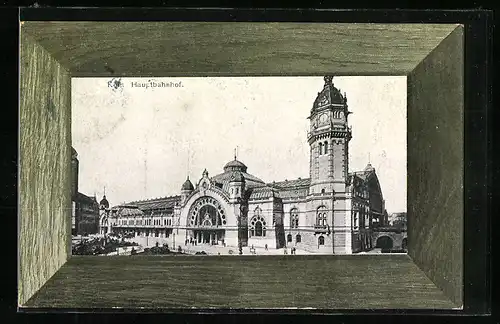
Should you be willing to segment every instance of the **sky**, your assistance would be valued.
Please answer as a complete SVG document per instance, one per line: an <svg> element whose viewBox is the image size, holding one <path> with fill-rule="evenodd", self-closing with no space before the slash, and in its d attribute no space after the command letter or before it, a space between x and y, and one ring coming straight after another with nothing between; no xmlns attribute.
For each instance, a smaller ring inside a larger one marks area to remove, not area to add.
<svg viewBox="0 0 500 324"><path fill-rule="evenodd" d="M324 83L323 77L197 77L175 78L123 78L118 80L109 78L72 78L72 144L78 153L79 165L79 191L90 196L96 194L99 201L105 191L111 206L130 201L177 195L187 176L195 183L200 179L204 168L213 176L223 172L223 166L233 158L237 147L237 158L248 166L248 172L267 182L309 177L309 146L306 139L309 128L308 117L317 93L322 90ZM407 211L406 133L406 76L344 76L333 78L334 85L346 94L350 112L349 123L352 128L352 138L349 145L349 172L363 170L369 161L376 170L389 213ZM163 83L164 87L137 87L148 82Z"/></svg>

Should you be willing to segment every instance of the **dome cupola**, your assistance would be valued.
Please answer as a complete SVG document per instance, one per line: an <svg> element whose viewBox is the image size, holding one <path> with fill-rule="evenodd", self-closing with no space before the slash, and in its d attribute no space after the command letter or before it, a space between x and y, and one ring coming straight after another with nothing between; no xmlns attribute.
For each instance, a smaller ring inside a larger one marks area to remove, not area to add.
<svg viewBox="0 0 500 324"><path fill-rule="evenodd" d="M181 188L182 191L193 191L194 189L194 187L188 176L186 181L183 184Z"/></svg>
<svg viewBox="0 0 500 324"><path fill-rule="evenodd" d="M235 159L227 163L224 167L224 172L234 171L241 172L246 172L247 170L247 166L235 158Z"/></svg>
<svg viewBox="0 0 500 324"><path fill-rule="evenodd" d="M101 205L99 206L106 208L106 209L109 208L109 203L107 199L106 200L106 195L104 195L102 199L99 204Z"/></svg>

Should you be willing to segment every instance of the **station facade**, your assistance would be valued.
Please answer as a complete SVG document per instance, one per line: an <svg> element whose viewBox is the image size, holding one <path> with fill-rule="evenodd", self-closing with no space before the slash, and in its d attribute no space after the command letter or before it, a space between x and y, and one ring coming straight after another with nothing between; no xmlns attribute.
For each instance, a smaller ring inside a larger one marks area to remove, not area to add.
<svg viewBox="0 0 500 324"><path fill-rule="evenodd" d="M383 196L375 170L369 163L364 170L348 173L349 143L352 137L352 129L347 122L349 114L346 96L335 87L331 76L325 76L323 89L318 93L309 114L310 128L306 139L310 148L309 178L278 181L267 183L251 173L245 164L235 158L224 165L221 173L211 176L206 169L194 184L189 178L182 184L178 195L156 199L142 200L111 207L105 195L100 203L100 232L104 234L114 232L128 233L138 237L147 237L153 242L166 243L176 246L188 243L231 246L248 246L278 248L294 246L306 251L329 254L351 254L372 249L372 228L387 222Z"/></svg>

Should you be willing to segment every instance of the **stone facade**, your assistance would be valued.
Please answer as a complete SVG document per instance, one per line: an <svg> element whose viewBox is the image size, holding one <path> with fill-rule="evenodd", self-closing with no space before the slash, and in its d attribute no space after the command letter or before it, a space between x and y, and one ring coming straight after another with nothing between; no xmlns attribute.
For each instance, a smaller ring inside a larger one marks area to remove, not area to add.
<svg viewBox="0 0 500 324"><path fill-rule="evenodd" d="M181 187L180 195L150 200L137 201L110 208L106 199L101 200L101 233L128 232L139 237L146 237L177 246L190 242L201 244L279 248L292 246L315 253L336 254L349 254L372 249L372 227L382 221L385 209L380 187L374 168L369 164L363 171L348 173L349 142L353 133L348 123L349 114L346 97L333 85L332 78L326 75L324 87L317 97L310 112L310 128L307 138L310 148L310 178L267 183L247 172L247 166L235 158L224 166L223 172L211 177L206 169L195 185L188 178Z"/></svg>
<svg viewBox="0 0 500 324"><path fill-rule="evenodd" d="M94 234L99 232L99 218L100 217L99 208L96 197L90 197L78 191L78 178L79 166L78 155L75 149L72 147L72 157L71 164L72 178L71 176L72 184L71 188L72 208L71 215L72 231L72 235Z"/></svg>

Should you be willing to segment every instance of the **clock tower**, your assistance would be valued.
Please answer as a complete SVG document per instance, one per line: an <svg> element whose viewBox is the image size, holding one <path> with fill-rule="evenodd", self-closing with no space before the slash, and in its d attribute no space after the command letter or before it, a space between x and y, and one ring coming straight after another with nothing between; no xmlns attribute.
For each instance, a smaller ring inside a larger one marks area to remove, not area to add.
<svg viewBox="0 0 500 324"><path fill-rule="evenodd" d="M318 248L326 253L345 254L352 254L352 234L351 205L350 194L346 184L348 176L348 148L351 137L351 130L347 123L349 114L346 96L341 94L340 90L333 85L333 76L324 76L324 88L318 93L309 116L310 122L310 130L308 134L308 142L310 146L310 184L307 205L308 222L314 229L314 235L317 240Z"/></svg>
<svg viewBox="0 0 500 324"><path fill-rule="evenodd" d="M325 83L323 90L319 92L310 114L310 130L308 134L308 140L310 147L310 175L311 181L310 194L341 192L345 191L345 186L348 170L348 145L351 138L351 130L348 124L348 115L351 113L348 111L347 100L334 85L332 76L324 76Z"/></svg>

